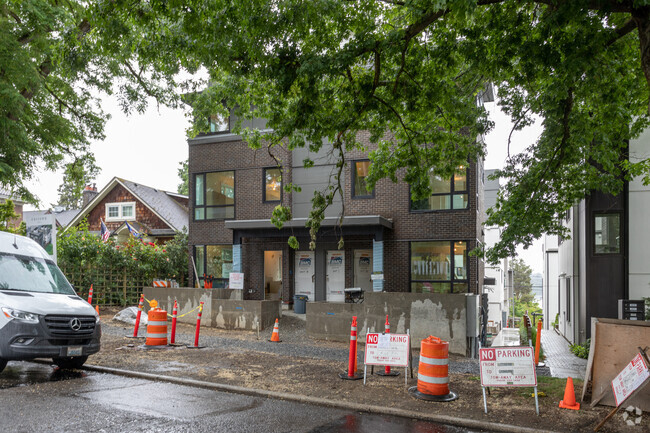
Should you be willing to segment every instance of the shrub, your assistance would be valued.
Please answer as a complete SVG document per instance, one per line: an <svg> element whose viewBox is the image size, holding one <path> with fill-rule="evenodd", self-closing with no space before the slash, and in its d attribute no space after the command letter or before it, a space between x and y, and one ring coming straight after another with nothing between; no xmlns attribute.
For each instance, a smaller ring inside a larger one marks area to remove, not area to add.
<svg viewBox="0 0 650 433"><path fill-rule="evenodd" d="M572 344L570 347L571 352L573 353L580 358L587 359L588 359L590 348L590 339L588 339L582 344Z"/></svg>

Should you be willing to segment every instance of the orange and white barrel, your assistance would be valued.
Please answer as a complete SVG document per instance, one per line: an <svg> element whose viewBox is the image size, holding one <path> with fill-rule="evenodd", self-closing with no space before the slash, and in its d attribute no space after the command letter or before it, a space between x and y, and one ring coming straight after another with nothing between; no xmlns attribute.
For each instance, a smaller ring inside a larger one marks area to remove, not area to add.
<svg viewBox="0 0 650 433"><path fill-rule="evenodd" d="M433 336L429 337L421 341L421 346L418 371L418 378L417 387L413 387L409 389L409 393L415 397L421 399L433 401L451 401L458 398L457 394L453 393L449 389L448 362L448 353L449 343Z"/></svg>
<svg viewBox="0 0 650 433"><path fill-rule="evenodd" d="M155 346L166 345L168 344L167 337L167 312L159 308L153 308L148 312L147 335L145 344L148 346Z"/></svg>

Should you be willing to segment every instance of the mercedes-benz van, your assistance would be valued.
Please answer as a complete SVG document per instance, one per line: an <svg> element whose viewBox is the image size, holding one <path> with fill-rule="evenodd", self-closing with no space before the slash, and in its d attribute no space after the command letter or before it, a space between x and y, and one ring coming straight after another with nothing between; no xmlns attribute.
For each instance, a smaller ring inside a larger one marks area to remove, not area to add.
<svg viewBox="0 0 650 433"><path fill-rule="evenodd" d="M0 372L4 369L8 360L28 360L36 358L52 358L55 364L63 368L80 368L90 355L99 351L101 332L99 318L92 306L78 296L63 274L44 249L31 239L5 232L0 232Z"/></svg>

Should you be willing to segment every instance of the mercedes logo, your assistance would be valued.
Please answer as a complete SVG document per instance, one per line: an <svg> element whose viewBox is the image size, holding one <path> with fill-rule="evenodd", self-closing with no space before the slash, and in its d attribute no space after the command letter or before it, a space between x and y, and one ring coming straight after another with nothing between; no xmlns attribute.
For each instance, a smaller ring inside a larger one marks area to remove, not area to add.
<svg viewBox="0 0 650 433"><path fill-rule="evenodd" d="M74 318L70 320L69 324L71 329L75 331L79 331L81 328L81 322L78 318Z"/></svg>

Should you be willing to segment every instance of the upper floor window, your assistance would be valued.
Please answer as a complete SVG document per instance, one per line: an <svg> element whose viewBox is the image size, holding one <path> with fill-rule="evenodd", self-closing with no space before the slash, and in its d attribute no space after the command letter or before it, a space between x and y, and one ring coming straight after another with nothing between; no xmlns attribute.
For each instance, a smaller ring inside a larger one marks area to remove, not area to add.
<svg viewBox="0 0 650 433"><path fill-rule="evenodd" d="M106 204L105 218L107 221L128 220L135 220L135 202L123 202L119 203L110 203Z"/></svg>
<svg viewBox="0 0 650 433"><path fill-rule="evenodd" d="M195 175L194 220L204 220L227 219L234 218L235 206L234 171L222 171Z"/></svg>
<svg viewBox="0 0 650 433"><path fill-rule="evenodd" d="M264 193L263 202L277 202L281 201L282 195L282 180L281 169L276 167L277 168L264 168Z"/></svg>
<svg viewBox="0 0 650 433"><path fill-rule="evenodd" d="M620 252L621 229L620 224L620 214L616 213L611 213L607 214L594 214L594 252L597 254L619 254Z"/></svg>
<svg viewBox="0 0 650 433"><path fill-rule="evenodd" d="M369 189L366 180L369 173L370 165L370 160L364 160L360 161L354 161L352 176L352 198L359 198L363 197L365 198L374 196L374 189Z"/></svg>
<svg viewBox="0 0 650 433"><path fill-rule="evenodd" d="M224 117L216 115L211 115L208 120L209 126L209 133L223 132L227 132L230 130L229 125L229 116Z"/></svg>
<svg viewBox="0 0 650 433"><path fill-rule="evenodd" d="M468 267L467 242L449 241L428 241L424 242L411 242L411 291L417 293L462 293L469 291L468 280Z"/></svg>
<svg viewBox="0 0 650 433"><path fill-rule="evenodd" d="M411 210L416 211L444 210L457 209L467 209L469 205L468 170L466 166L460 166L451 179L445 178L431 172L429 176L430 187L432 192L431 196L427 199L419 200L411 200Z"/></svg>

